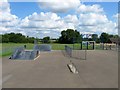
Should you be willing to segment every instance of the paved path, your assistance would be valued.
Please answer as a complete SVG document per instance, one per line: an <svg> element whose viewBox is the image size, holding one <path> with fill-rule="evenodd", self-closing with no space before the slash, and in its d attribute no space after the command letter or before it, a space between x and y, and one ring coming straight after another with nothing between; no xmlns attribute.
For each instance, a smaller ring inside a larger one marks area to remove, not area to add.
<svg viewBox="0 0 120 90"><path fill-rule="evenodd" d="M8 57L4 58L3 59L3 88L91 88L98 87L105 88L105 87L109 88L113 87L113 88L117 87L117 83L118 77L117 79L118 74L117 61L117 53L115 52L109 51L111 52L103 51L104 52L98 51L88 51L88 57L89 59L85 61L80 60L74 60L73 58L73 61L79 71L79 74L74 74L70 72L67 66L68 63L69 65L69 58L65 57L64 56L61 51L54 51L50 52L42 52L37 60L33 61L28 61L16 60L18 61L13 60L9 60Z"/></svg>

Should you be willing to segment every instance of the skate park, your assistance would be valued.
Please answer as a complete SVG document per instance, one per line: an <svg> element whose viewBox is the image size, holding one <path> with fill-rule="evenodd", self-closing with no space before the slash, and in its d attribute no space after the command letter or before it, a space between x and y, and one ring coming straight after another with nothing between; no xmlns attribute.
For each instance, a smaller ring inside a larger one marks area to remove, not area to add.
<svg viewBox="0 0 120 90"><path fill-rule="evenodd" d="M101 1L96 1L72 0L67 1L63 0L57 0L47 1L49 0L24 1L2 0L0 3L2 6L0 9L1 16L0 17L0 47L1 73L2 71L0 80L2 89L13 90L19 89L23 90L26 89L30 90L45 88L55 88L66 89L73 88L82 90L83 89L91 89L91 90L95 89L102 90L106 89L117 90L119 87L119 67L120 45L120 39L119 20L119 3L115 1L115 2L110 1L110 2L99 0Z"/></svg>
<svg viewBox="0 0 120 90"><path fill-rule="evenodd" d="M36 43L34 43L34 45L33 50L26 50L25 47L27 46L21 47L19 47L15 49L13 53L10 57L9 59L13 60L11 59L13 59L17 60L15 59L22 60L34 60L38 57L39 57L41 51L51 51L51 46L49 45L39 45ZM36 41L35 40L35 42L36 42Z"/></svg>
<svg viewBox="0 0 120 90"><path fill-rule="evenodd" d="M35 50L37 52L38 50L39 52L38 57L34 60L24 60L27 58L22 58L22 60L16 59L9 59L9 57L5 57L2 59L3 67L3 88L50 88L117 88L118 86L118 51L116 50L95 50L97 49L91 50L75 50L72 48L68 46L68 48L66 48L67 46L64 47L67 49L63 50L52 50L50 46L48 51L48 49L47 49L39 51L40 46L36 44L32 51L29 52L31 52ZM72 73L68 67L68 65L72 63L73 63L78 72L78 73ZM86 54L86 59L85 57Z"/></svg>

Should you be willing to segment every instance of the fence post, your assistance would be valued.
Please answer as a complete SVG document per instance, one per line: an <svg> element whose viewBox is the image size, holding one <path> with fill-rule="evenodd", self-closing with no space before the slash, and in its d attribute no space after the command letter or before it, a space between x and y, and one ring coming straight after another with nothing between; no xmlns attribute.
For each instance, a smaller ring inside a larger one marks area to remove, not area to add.
<svg viewBox="0 0 120 90"><path fill-rule="evenodd" d="M88 41L87 43L87 51L88 49Z"/></svg>
<svg viewBox="0 0 120 90"><path fill-rule="evenodd" d="M82 49L82 41L81 43L81 51Z"/></svg>

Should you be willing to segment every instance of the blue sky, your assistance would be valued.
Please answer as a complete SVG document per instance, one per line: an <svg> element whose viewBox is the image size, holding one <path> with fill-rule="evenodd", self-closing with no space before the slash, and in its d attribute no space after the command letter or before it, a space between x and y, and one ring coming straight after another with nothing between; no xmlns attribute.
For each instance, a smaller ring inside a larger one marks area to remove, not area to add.
<svg viewBox="0 0 120 90"><path fill-rule="evenodd" d="M39 13L42 12L46 12L49 10L44 10L39 8L38 3L34 2L10 2L11 12L11 13L16 15L20 18L24 18L29 15L35 12ZM109 19L113 19L112 16L117 13L118 13L118 2L82 2L86 5L91 5L98 4L102 6L105 12ZM72 12L62 13L63 14L57 13L61 16L62 16L66 15L70 13L73 14L74 12L73 10Z"/></svg>
<svg viewBox="0 0 120 90"><path fill-rule="evenodd" d="M42 10L41 11L36 2L10 2L11 13L16 15L20 18L24 18L29 15L35 12L40 13Z"/></svg>
<svg viewBox="0 0 120 90"><path fill-rule="evenodd" d="M49 36L54 38L58 38L60 36L60 32L63 30L68 29L66 28L77 29L80 33L87 34L91 34L95 33L99 34L103 32L106 32L112 34L117 34L117 26L118 4L117 2L85 2L81 3L80 0L71 0L67 1L63 0L60 1L52 0L52 2L45 0L44 1L40 0L39 1L41 2L5 2L3 5L3 7L0 7L1 10L4 9L2 12L3 16L2 15L2 20L0 16L0 20L4 21L3 25L1 27L0 25L1 29L2 27L1 34L12 32L18 33L19 32L25 35L37 37L41 38L45 36Z"/></svg>

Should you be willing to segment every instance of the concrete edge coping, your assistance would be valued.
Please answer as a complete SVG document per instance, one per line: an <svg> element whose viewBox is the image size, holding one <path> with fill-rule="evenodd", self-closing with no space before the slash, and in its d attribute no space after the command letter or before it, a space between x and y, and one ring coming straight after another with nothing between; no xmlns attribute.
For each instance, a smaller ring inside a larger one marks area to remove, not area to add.
<svg viewBox="0 0 120 90"><path fill-rule="evenodd" d="M68 67L71 72L75 74L78 74L78 70L76 68L73 63L69 63L71 64L67 64Z"/></svg>

